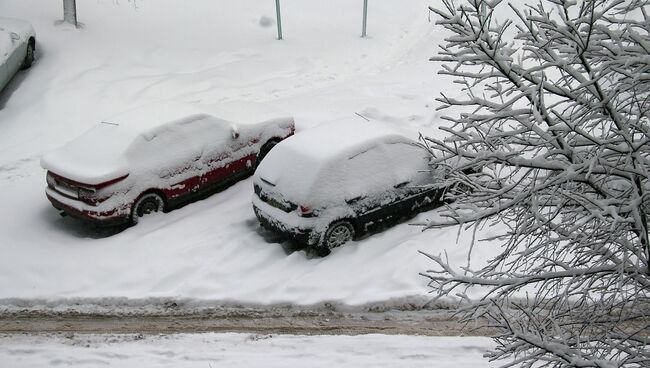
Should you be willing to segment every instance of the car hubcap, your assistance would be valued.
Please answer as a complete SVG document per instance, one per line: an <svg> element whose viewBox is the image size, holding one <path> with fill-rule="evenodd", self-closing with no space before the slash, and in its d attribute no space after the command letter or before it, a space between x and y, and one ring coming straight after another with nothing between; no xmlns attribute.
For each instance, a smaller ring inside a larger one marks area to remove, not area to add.
<svg viewBox="0 0 650 368"><path fill-rule="evenodd" d="M331 231L327 241L328 248L334 248L339 246L351 240L352 236L351 230L347 226L343 225L339 225Z"/></svg>
<svg viewBox="0 0 650 368"><path fill-rule="evenodd" d="M160 201L156 198L148 198L142 202L138 208L137 213L138 216L140 217L156 212L160 211L161 207L161 205Z"/></svg>

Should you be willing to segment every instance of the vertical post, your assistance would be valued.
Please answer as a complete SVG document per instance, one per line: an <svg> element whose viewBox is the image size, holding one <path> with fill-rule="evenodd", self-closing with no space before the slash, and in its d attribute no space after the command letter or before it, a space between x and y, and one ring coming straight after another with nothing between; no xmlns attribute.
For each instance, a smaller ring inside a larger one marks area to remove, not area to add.
<svg viewBox="0 0 650 368"><path fill-rule="evenodd" d="M278 40L282 40L283 39L282 34L281 15L280 6L280 0L276 0L276 17L278 33Z"/></svg>
<svg viewBox="0 0 650 368"><path fill-rule="evenodd" d="M362 36L360 37L365 38L367 35L367 16L368 0L364 0L363 7L363 12L362 31Z"/></svg>
<svg viewBox="0 0 650 368"><path fill-rule="evenodd" d="M77 17L76 4L76 0L63 0L64 20L64 22L71 24L77 27Z"/></svg>

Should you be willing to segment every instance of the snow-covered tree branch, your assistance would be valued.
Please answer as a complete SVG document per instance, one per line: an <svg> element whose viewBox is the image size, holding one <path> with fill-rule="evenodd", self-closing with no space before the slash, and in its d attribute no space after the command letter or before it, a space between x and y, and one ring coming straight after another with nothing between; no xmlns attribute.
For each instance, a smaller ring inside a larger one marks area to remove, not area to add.
<svg viewBox="0 0 650 368"><path fill-rule="evenodd" d="M453 76L466 93L463 99L442 95L438 100L449 113L445 139L425 138L436 164L443 164L452 157L463 157L465 164L451 174L459 189L446 194L456 200L443 211L443 220L428 223L429 228L459 224L464 229L502 224L507 230L488 241L489 246L502 246L498 256L476 269L459 268L438 255L428 254L435 266L424 274L439 297L460 296L466 307L466 318L486 317L502 330L493 359L511 358L520 366L637 367L650 366L650 273L647 213L650 209L650 8L649 1L625 0L545 0L531 6L507 4L497 0L442 1L442 6L430 9L439 15L438 23L450 33L434 60L442 64L441 74ZM466 289L479 286L486 291L479 300L471 300Z"/></svg>

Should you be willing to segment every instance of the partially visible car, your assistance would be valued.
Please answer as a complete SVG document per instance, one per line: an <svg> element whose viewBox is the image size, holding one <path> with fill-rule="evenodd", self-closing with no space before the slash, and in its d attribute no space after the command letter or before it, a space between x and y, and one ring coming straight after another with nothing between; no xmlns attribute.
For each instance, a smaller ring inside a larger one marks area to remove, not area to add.
<svg viewBox="0 0 650 368"><path fill-rule="evenodd" d="M16 19L0 17L0 91L5 87L16 73L21 69L29 68L33 64L36 47L36 34L31 24L26 21Z"/></svg>
<svg viewBox="0 0 650 368"><path fill-rule="evenodd" d="M140 217L153 212L168 211L198 198L202 198L252 174L258 164L274 145L294 133L293 118L256 113L219 110L213 113L193 105L167 102L133 110L102 121L85 133L62 147L44 155L41 160L42 167L47 170L46 196L55 208L71 216L106 225L137 222ZM240 120L220 118L227 115L231 117L241 116Z"/></svg>
<svg viewBox="0 0 650 368"><path fill-rule="evenodd" d="M301 133L282 142L274 148L260 165L254 175L254 187L253 206L256 216L263 227L324 253L349 241L360 235L382 229L414 214L441 204L446 183L445 177L448 167L430 167L430 154L424 147L415 141L378 122L345 121L323 125Z"/></svg>

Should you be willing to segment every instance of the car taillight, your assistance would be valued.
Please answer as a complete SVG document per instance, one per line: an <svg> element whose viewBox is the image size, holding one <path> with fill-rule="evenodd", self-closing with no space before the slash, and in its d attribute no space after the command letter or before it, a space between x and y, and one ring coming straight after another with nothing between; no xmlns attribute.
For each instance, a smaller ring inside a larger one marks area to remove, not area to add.
<svg viewBox="0 0 650 368"><path fill-rule="evenodd" d="M93 200L95 196L96 190L92 189L83 188L79 188L77 192L78 192L78 198L82 200L87 202Z"/></svg>
<svg viewBox="0 0 650 368"><path fill-rule="evenodd" d="M305 217L312 217L314 213L312 208L308 206L301 205L299 206L298 207L298 212L300 216Z"/></svg>
<svg viewBox="0 0 650 368"><path fill-rule="evenodd" d="M53 188L57 185L56 181L54 177L51 173L48 172L46 176L46 179L48 187Z"/></svg>

